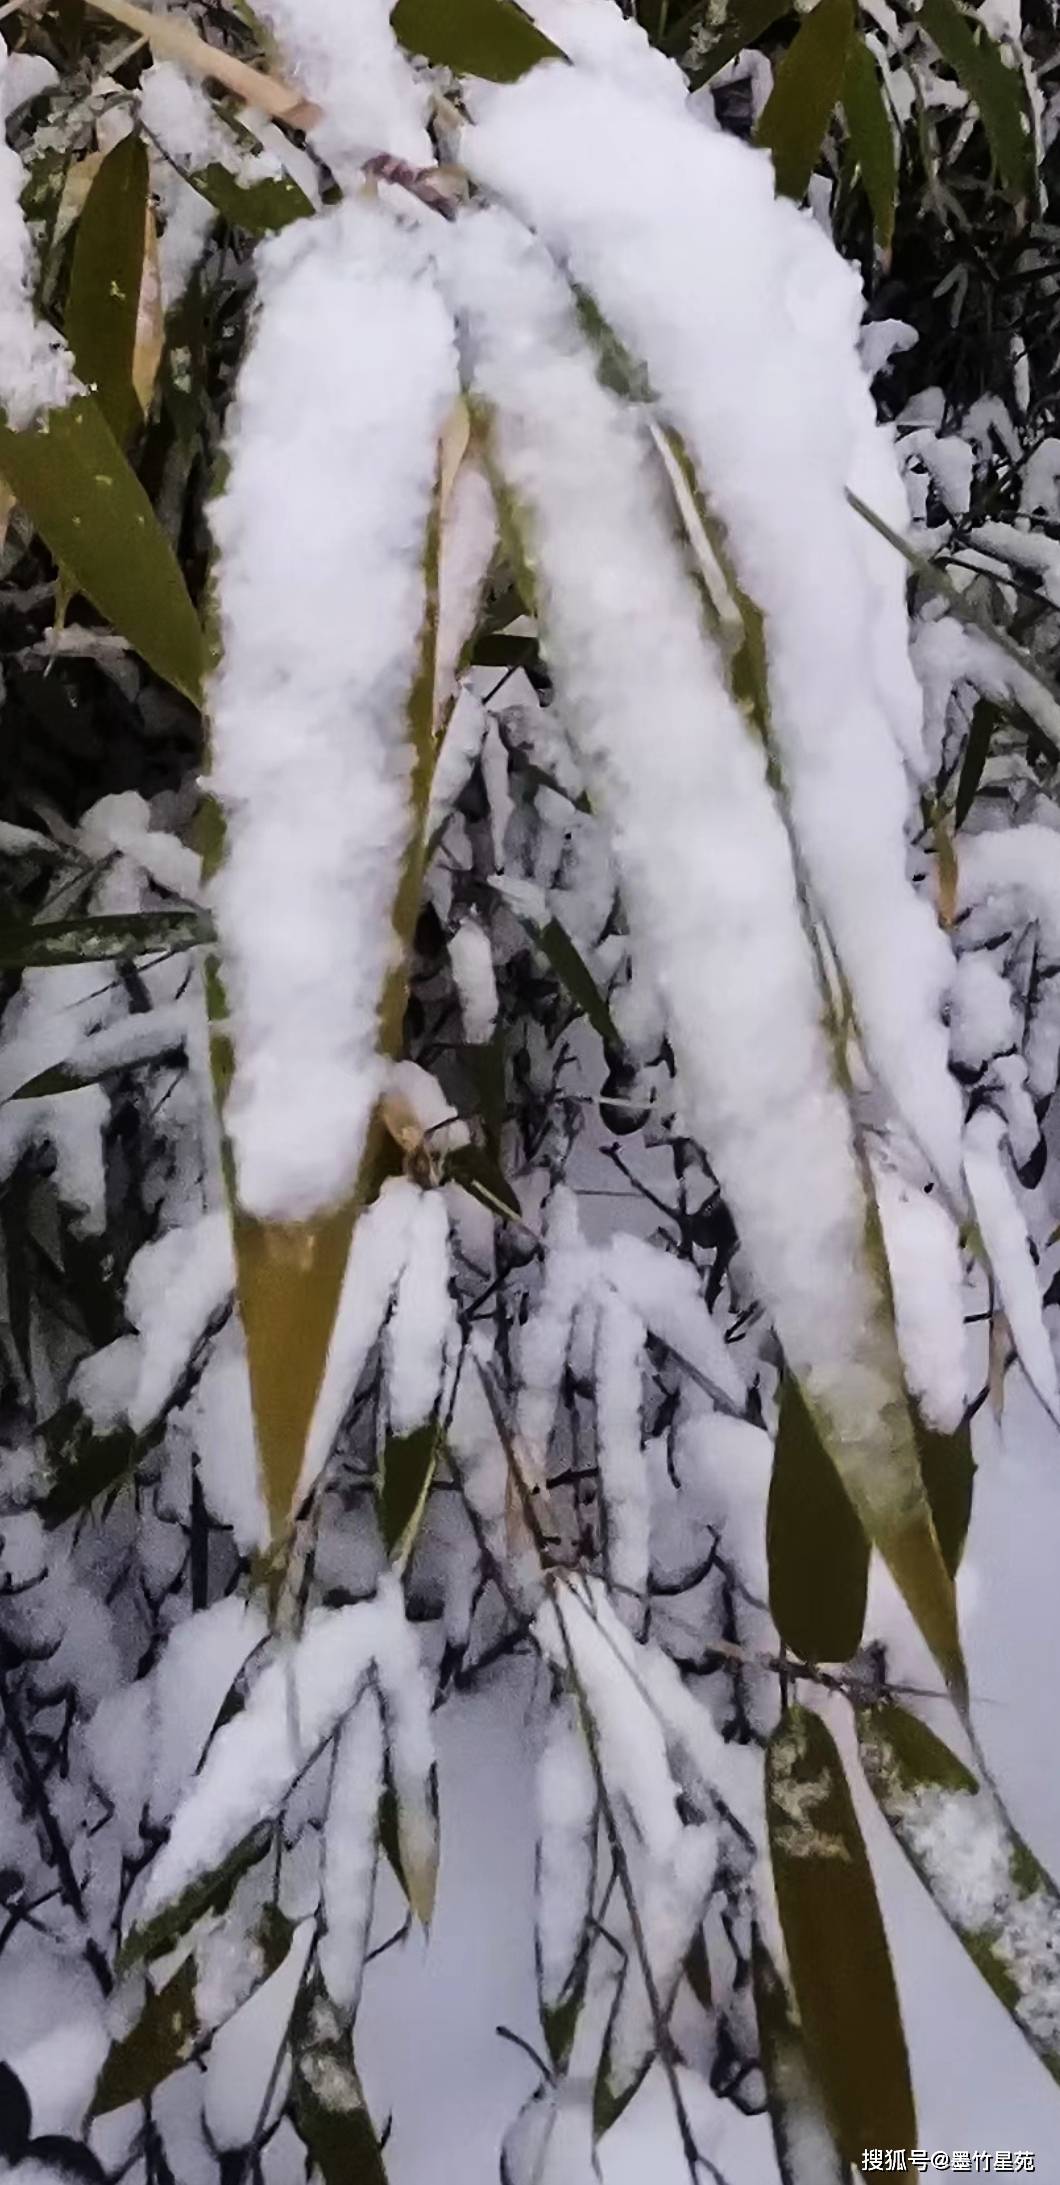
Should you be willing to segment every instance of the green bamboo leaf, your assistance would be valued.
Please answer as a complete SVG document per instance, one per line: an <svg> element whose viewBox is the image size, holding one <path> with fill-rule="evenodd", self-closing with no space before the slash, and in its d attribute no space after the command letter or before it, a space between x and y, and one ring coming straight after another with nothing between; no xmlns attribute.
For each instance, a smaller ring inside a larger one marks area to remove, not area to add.
<svg viewBox="0 0 1060 2185"><path fill-rule="evenodd" d="M926 1725L895 1704L858 1711L859 1747L868 1782L902 1849L970 1957L1054 2079L1060 2081L1060 1891L1010 1823L999 1801Z"/></svg>
<svg viewBox="0 0 1060 2185"><path fill-rule="evenodd" d="M188 2060L198 2034L198 2021L195 2002L196 1970L194 1958L189 1956L163 1988L149 1992L143 2011L128 2035L111 2046L97 2083L90 2112L93 2117L103 2116L133 2101L141 2101Z"/></svg>
<svg viewBox="0 0 1060 2185"><path fill-rule="evenodd" d="M62 570L155 671L198 706L203 670L202 632L174 553L143 488L127 462L94 397L84 393L62 408L46 412L35 426L19 432L0 424L0 471Z"/></svg>
<svg viewBox="0 0 1060 2185"><path fill-rule="evenodd" d="M145 247L145 228L148 194L148 160L142 140L130 132L105 156L91 185L76 229L63 329L80 379L91 389L116 440L124 446L143 417L131 375Z"/></svg>
<svg viewBox="0 0 1060 2185"><path fill-rule="evenodd" d="M922 1475L942 1556L951 1577L955 1576L960 1564L971 1515L974 1476L976 1468L972 1452L970 1422L966 1420L951 1434L941 1433L927 1425L914 1406L912 1411L914 1428Z"/></svg>
<svg viewBox="0 0 1060 2185"><path fill-rule="evenodd" d="M975 704L959 778L954 810L954 826L959 829L970 812L979 788L994 734L1004 718L1001 708L988 698L980 697Z"/></svg>
<svg viewBox="0 0 1060 2185"><path fill-rule="evenodd" d="M296 220L313 215L315 209L311 201L290 175L268 177L249 183L240 183L228 168L220 162L212 162L202 169L183 172L188 183L207 199L230 225L261 236L279 231Z"/></svg>
<svg viewBox="0 0 1060 2185"><path fill-rule="evenodd" d="M291 2118L324 2185L387 2185L386 2170L356 2068L350 2028L339 2017L318 1975L315 1971L303 1986L291 2023Z"/></svg>
<svg viewBox="0 0 1060 2185"><path fill-rule="evenodd" d="M587 1018L606 1045L618 1047L622 1044L605 999L601 994L580 952L566 930L557 919L551 918L545 925L533 927L535 939L579 1012Z"/></svg>
<svg viewBox="0 0 1060 2185"><path fill-rule="evenodd" d="M756 128L755 141L773 155L777 192L800 201L805 195L822 148L829 122L842 90L854 25L853 0L817 0L777 69L773 88Z"/></svg>
<svg viewBox="0 0 1060 2185"><path fill-rule="evenodd" d="M249 1832L217 1866L195 1878L181 1894L148 1922L131 1930L119 1954L119 1971L149 1961L176 1946L207 1915L219 1917L228 1910L241 1877L264 1857L273 1839L272 1823L265 1821Z"/></svg>
<svg viewBox="0 0 1060 2185"><path fill-rule="evenodd" d="M756 1931L752 1944L752 1976L762 2067L781 2185L849 2185L851 2171L837 2148L819 2087L814 2077L796 2010L786 1985Z"/></svg>
<svg viewBox="0 0 1060 2185"><path fill-rule="evenodd" d="M512 0L399 0L390 17L393 30L408 53L454 71L504 83L515 82L541 61L567 57Z"/></svg>
<svg viewBox="0 0 1060 2185"><path fill-rule="evenodd" d="M37 1509L46 1528L51 1529L86 1510L100 1497L131 1479L146 1455L157 1445L164 1428L161 1420L138 1434L125 1423L106 1431L97 1431L79 1405L70 1399L40 1428L45 1460L45 1486Z"/></svg>
<svg viewBox="0 0 1060 2185"><path fill-rule="evenodd" d="M767 1514L767 1546L770 1610L781 1638L802 1660L843 1661L852 1658L861 1642L866 1605L869 1559L869 1542L795 1380L788 1377L783 1386Z"/></svg>
<svg viewBox="0 0 1060 2185"><path fill-rule="evenodd" d="M666 41L667 50L673 53L687 52L689 81L693 89L709 81L742 51L751 46L768 29L791 12L791 0L736 0L736 5L727 10L724 28L705 50L697 43L694 52L688 48L688 40L696 25L687 16ZM708 11L704 5L693 12L700 17Z"/></svg>
<svg viewBox="0 0 1060 2185"><path fill-rule="evenodd" d="M897 157L894 132L875 56L860 33L856 33L850 45L842 91L842 102L852 150L872 212L876 238L881 251L889 255L893 241L898 175Z"/></svg>
<svg viewBox="0 0 1060 2185"><path fill-rule="evenodd" d="M855 2164L867 2145L909 2149L916 2142L916 2122L905 2041L889 1952L872 1874L838 1751L821 1717L801 1706L788 1711L771 1738L766 1765L766 1802L773 1875L795 1997L813 2072L822 2090L841 2154Z"/></svg>
<svg viewBox="0 0 1060 2185"><path fill-rule="evenodd" d="M386 1553L399 1568L404 1567L414 1545L434 1476L446 1449L445 1433L437 1420L431 1420L406 1435L390 1435L381 1454L377 1486L377 1512Z"/></svg>
<svg viewBox="0 0 1060 2185"><path fill-rule="evenodd" d="M37 922L10 921L0 924L0 970L16 970L62 964L114 960L132 960L150 955L178 953L210 940L213 926L206 913L185 910L161 910L141 914L88 916Z"/></svg>
<svg viewBox="0 0 1060 2185"><path fill-rule="evenodd" d="M916 18L953 70L978 109L1001 182L1018 206L1033 194L1035 182L1034 143L1022 74L981 24L954 0L923 0Z"/></svg>

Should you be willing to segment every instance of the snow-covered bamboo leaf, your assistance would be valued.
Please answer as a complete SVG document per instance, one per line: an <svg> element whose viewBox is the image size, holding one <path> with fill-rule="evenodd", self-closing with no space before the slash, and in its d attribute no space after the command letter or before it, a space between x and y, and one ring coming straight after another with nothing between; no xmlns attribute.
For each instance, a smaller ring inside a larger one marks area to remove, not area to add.
<svg viewBox="0 0 1060 2185"><path fill-rule="evenodd" d="M154 1932L204 1875L214 1875L280 1810L297 1779L338 1729L375 1665L382 1681L396 1774L398 1754L404 1753L404 1778L411 1804L424 1754L430 1761L430 1731L419 1720L422 1674L393 1581L385 1584L373 1598L337 1609L319 1609L310 1616L298 1640L278 1653L258 1678L241 1712L215 1733L200 1769L176 1811L168 1838L149 1869L136 1932Z"/></svg>
<svg viewBox="0 0 1060 2185"><path fill-rule="evenodd" d="M1017 205L1024 205L1034 191L1035 153L1024 81L1019 67L1009 61L980 18L960 6L960 0L923 0L916 18L953 70L978 109L1002 183Z"/></svg>
<svg viewBox="0 0 1060 2185"><path fill-rule="evenodd" d="M92 392L116 440L124 446L143 416L133 381L133 363L140 294L144 268L148 190L148 159L142 139L130 132L104 157L92 182L76 230L63 328L79 377Z"/></svg>
<svg viewBox="0 0 1060 2185"><path fill-rule="evenodd" d="M215 161L187 174L187 179L230 225L259 236L278 232L293 222L313 214L315 207L293 178L285 174L241 182L221 161Z"/></svg>
<svg viewBox="0 0 1060 2185"><path fill-rule="evenodd" d="M95 400L87 393L44 413L36 425L17 431L0 424L0 471L67 577L157 673L197 705L200 701L203 666L202 632L175 555L144 490L124 456Z"/></svg>
<svg viewBox="0 0 1060 2185"><path fill-rule="evenodd" d="M816 0L777 69L774 86L756 128L756 142L772 153L778 192L797 201L803 198L820 154L831 116L842 91L854 25L853 0Z"/></svg>
<svg viewBox="0 0 1060 2185"><path fill-rule="evenodd" d="M389 20L398 38L408 52L460 74L465 73L498 82L514 82L541 61L564 58L560 48L545 35L514 0L445 0L444 7L435 0L398 0Z"/></svg>
<svg viewBox="0 0 1060 2185"><path fill-rule="evenodd" d="M134 1925L126 1939L119 1957L119 1969L127 1969L161 1956L190 1934L199 1921L209 1916L221 1916L227 1911L240 1880L246 1872L264 1858L272 1840L272 1829L265 1823L250 1830L214 1863L196 1874L163 1909Z"/></svg>
<svg viewBox="0 0 1060 2185"><path fill-rule="evenodd" d="M782 2185L849 2185L851 2169L837 2148L821 2092L814 2077L795 2006L784 1981L757 1931L753 1937L752 1964L756 2015L773 2138Z"/></svg>
<svg viewBox="0 0 1060 2185"><path fill-rule="evenodd" d="M559 2073L568 2061L586 1989L593 1935L591 1920L597 1865L598 1794L583 1731L574 1702L565 1698L555 1704L550 1714L537 1774L539 1825L535 1877L535 1954L541 2022L549 2055Z"/></svg>
<svg viewBox="0 0 1060 2185"><path fill-rule="evenodd" d="M1011 1825L998 1800L926 1725L896 1704L858 1711L859 1748L867 1779L897 1839L937 1905L982 1974L1053 2077L1060 2082L1060 1891Z"/></svg>
<svg viewBox="0 0 1060 2185"><path fill-rule="evenodd" d="M790 1709L774 1733L767 1756L766 1793L770 1849L779 1910L798 2011L816 2078L822 2088L842 2154L856 2163L867 2144L909 2148L917 2136L906 2046L887 1942L870 1867L837 1747L820 1716L801 1706Z"/></svg>
<svg viewBox="0 0 1060 2185"><path fill-rule="evenodd" d="M356 2068L350 2028L329 1999L318 1972L312 1972L302 1987L291 2025L292 2087L292 2120L324 2185L387 2185L385 2166Z"/></svg>
<svg viewBox="0 0 1060 2185"><path fill-rule="evenodd" d="M92 2115L103 2116L131 2101L142 2101L188 2059L199 2029L195 2001L196 1970L194 1957L188 1956L164 1987L149 1991L143 2011L129 2033L111 2046L98 2081L92 2101Z"/></svg>
<svg viewBox="0 0 1060 2185"><path fill-rule="evenodd" d="M499 214L461 223L458 240L478 395L495 416L495 452L534 573L543 639L564 717L616 856L630 927L649 960L672 1039L689 1120L712 1162L785 1351L865 1529L882 1552L955 1693L963 1698L964 1676L953 1591L933 1532L908 1417L886 1274L853 1141L848 1099L823 1022L819 977L803 921L790 840L768 788L765 754L723 680L639 421L600 381L576 327L568 291ZM914 698L901 586L859 562L839 473L831 513L836 568L865 581L864 611L879 592L900 650L887 709L864 689L865 660L847 653L843 669L868 730L853 779L843 738L831 734L835 695L808 702L806 629L820 608L802 592L803 539L789 552L775 535L777 496L760 509L764 558L778 580L767 627L775 656L779 620L799 659L770 689L780 768L792 762L791 820L805 823L828 920L857 964L858 1009L871 1024L882 1077L897 1084L958 1191L958 1101L938 1007L950 952L907 878L903 814L908 796L891 724ZM747 386L708 374L712 357L685 277L654 295L655 253L672 263L686 188L702 190L701 209L746 170L748 232L775 221L786 254L805 241L821 278L847 280L820 237L764 191L764 162L726 140L723 173L714 176L712 134L690 121L682 141L682 184L627 206L645 243L636 285L627 283L625 229L614 199L624 171L585 158L586 131L601 159L620 128L639 142L643 172L655 175L678 125L668 114L656 147L656 110L604 84L556 68L499 93L464 154L477 177L514 195L626 334L635 326L657 388L666 375L701 443L699 464L713 486L722 477L715 395L736 435L747 417ZM910 959L881 952L861 897L869 865L909 941ZM780 1011L789 1062L783 1099L761 1064L775 1049ZM852 404L866 402L860 370L848 354L834 363ZM713 268L718 281L732 274L730 197ZM655 627L669 630L667 647L641 646L649 581ZM852 829L836 830L833 797L821 787L834 768ZM658 308L689 366L675 375L672 345L655 337ZM749 507L724 501L733 553ZM593 203L568 219L569 197L589 176ZM642 730L648 703L668 731L648 744ZM747 300L742 280L727 291L737 320ZM862 759L879 779L879 798L865 796ZM768 313L740 353L746 362L766 333ZM780 1282L798 1234L799 1274ZM819 641L831 658L837 624L832 615ZM536 157L539 130L549 132L550 160ZM723 994L705 965L716 948ZM734 950L746 969L731 977Z"/></svg>
<svg viewBox="0 0 1060 2185"><path fill-rule="evenodd" d="M771 1614L782 1639L801 1658L811 1661L850 1660L861 1642L867 1597L869 1542L795 1380L788 1377L782 1393L767 1514L767 1544Z"/></svg>
<svg viewBox="0 0 1060 2185"><path fill-rule="evenodd" d="M93 2117L106 2114L132 2101L144 2100L226 2022L279 1967L292 1943L295 1924L274 1904L265 1905L251 1932L232 1935L219 1923L207 1923L201 1941L160 1989L149 1990L144 2007L130 2031L112 2045L102 2068L92 2102ZM223 1968L218 1980L215 1964Z"/></svg>
<svg viewBox="0 0 1060 2185"><path fill-rule="evenodd" d="M412 1552L436 1470L445 1453L445 1434L440 1422L432 1418L408 1433L389 1435L380 1458L377 1489L377 1505L384 1546L393 1563L401 1570Z"/></svg>
<svg viewBox="0 0 1060 2185"><path fill-rule="evenodd" d="M379 1813L384 1777L384 1740L378 1696L369 1686L362 1695L338 1737L329 1790L323 1844L322 1907L323 1920L319 1950L320 1971L331 2002L351 2023L356 2011L374 1902Z"/></svg>
<svg viewBox="0 0 1060 2185"><path fill-rule="evenodd" d="M890 252L894 232L898 171L894 132L880 78L877 61L862 34L855 32L849 49L841 96L852 150L872 214L877 243L884 254Z"/></svg>
<svg viewBox="0 0 1060 2185"><path fill-rule="evenodd" d="M980 1107L970 1116L965 1135L965 1175L978 1226L1021 1365L1038 1398L1052 1418L1060 1422L1060 1384L1025 1220L1002 1152L1006 1125L992 1108Z"/></svg>
<svg viewBox="0 0 1060 2185"><path fill-rule="evenodd" d="M213 924L202 912L183 910L160 910L127 916L105 915L43 920L36 922L6 920L0 923L0 969L7 971L54 965L113 960L133 960L155 954L166 955L195 947L209 940Z"/></svg>
<svg viewBox="0 0 1060 2185"><path fill-rule="evenodd" d="M694 88L708 82L744 50L752 46L758 38L791 10L791 0L736 0L736 4L726 10L725 26L703 52L698 47L689 65L689 77ZM668 41L673 51L678 43L675 38ZM707 7L703 12L712 13Z"/></svg>

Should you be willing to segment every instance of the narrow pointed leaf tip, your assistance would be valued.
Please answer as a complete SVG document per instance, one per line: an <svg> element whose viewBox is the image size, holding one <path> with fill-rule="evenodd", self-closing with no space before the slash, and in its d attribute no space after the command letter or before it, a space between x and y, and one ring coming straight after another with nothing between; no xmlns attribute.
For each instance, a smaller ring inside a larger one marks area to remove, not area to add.
<svg viewBox="0 0 1060 2185"><path fill-rule="evenodd" d="M506 84L517 80L542 61L567 58L562 51L513 0L399 0L390 17L393 30L405 49L436 66Z"/></svg>
<svg viewBox="0 0 1060 2185"><path fill-rule="evenodd" d="M829 122L843 86L854 29L853 0L817 0L778 67L773 89L757 125L756 142L772 154L778 192L799 202L804 197L820 154Z"/></svg>

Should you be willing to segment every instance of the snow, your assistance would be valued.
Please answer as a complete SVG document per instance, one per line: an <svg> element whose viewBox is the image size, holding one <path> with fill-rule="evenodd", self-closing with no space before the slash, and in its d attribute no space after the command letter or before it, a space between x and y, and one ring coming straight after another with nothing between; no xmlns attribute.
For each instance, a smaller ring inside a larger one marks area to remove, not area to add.
<svg viewBox="0 0 1060 2185"><path fill-rule="evenodd" d="M140 110L144 128L179 169L197 171L215 162L229 169L242 184L280 175L281 170L276 158L257 152L248 157L231 131L225 127L200 83L171 61L156 60L140 79Z"/></svg>
<svg viewBox="0 0 1060 2185"><path fill-rule="evenodd" d="M129 1266L125 1298L126 1312L140 1338L139 1370L135 1391L127 1409L130 1423L137 1432L144 1430L161 1412L207 1327L233 1292L235 1269L228 1212L222 1208L185 1225L172 1228L154 1242L142 1247Z"/></svg>
<svg viewBox="0 0 1060 2185"><path fill-rule="evenodd" d="M1003 830L962 835L958 863L957 907L964 930L971 941L987 941L1033 922L1038 930L1041 982L1031 1013L1026 1040L1029 1090L1037 1098L1049 1097L1056 1087L1058 1050L1060 1046L1060 1003L1054 971L1060 964L1060 838L1050 827L1030 822Z"/></svg>
<svg viewBox="0 0 1060 2185"><path fill-rule="evenodd" d="M604 1558L608 1581L622 1619L636 1632L643 1620L649 1561L650 1507L648 1475L641 1443L641 1358L645 1332L643 1322L616 1293L601 1298L597 1321L594 1357L598 1456L604 1523Z"/></svg>
<svg viewBox="0 0 1060 2185"><path fill-rule="evenodd" d="M450 963L459 998L465 1037L471 1044L483 1044L489 1041L496 1022L498 999L489 937L479 922L472 918L463 918L448 939Z"/></svg>
<svg viewBox="0 0 1060 2185"><path fill-rule="evenodd" d="M965 1309L964 1281L958 1227L937 1194L930 1194L881 1157L872 1161L873 1178L893 1288L898 1340L908 1385L929 1424L942 1432L954 1432L965 1414L969 1394L964 1315Z"/></svg>
<svg viewBox="0 0 1060 2185"><path fill-rule="evenodd" d="M229 427L227 484L212 508L223 660L211 686L215 786L228 818L228 856L215 887L237 1068L227 1119L235 1148L243 1204L265 1218L303 1219L340 1200L353 1183L384 1071L376 1050L376 1017L384 982L396 954L391 908L409 831L409 752L403 711L414 675L424 603L423 552L440 432L457 393L451 328L418 242L372 203L350 200L264 244L257 254L261 310Z"/></svg>
<svg viewBox="0 0 1060 2185"><path fill-rule="evenodd" d="M596 1866L597 1797L595 1781L575 1703L571 1698L556 1703L550 1711L539 1757L536 1781L539 1824L536 1876L536 1941L541 1997L546 2006L558 2004L585 1941Z"/></svg>
<svg viewBox="0 0 1060 2185"><path fill-rule="evenodd" d="M319 1948L320 1969L331 2001L344 2013L355 2010L360 1988L374 1896L378 1808L383 1786L384 1747L382 1725L377 1697L369 1686L354 1709L337 1740L323 1839L322 1930Z"/></svg>
<svg viewBox="0 0 1060 2185"><path fill-rule="evenodd" d="M344 1721L373 1666L378 1669L386 1710L395 1788L407 1797L415 1827L417 1772L429 1765L430 1735L418 1698L421 1685L414 1642L406 1632L398 1588L390 1580L374 1598L344 1608L312 1610L299 1639L284 1646L261 1673L242 1711L219 1731L175 1815L170 1835L150 1866L137 1916L142 1924L226 1858L259 1823L278 1812L300 1773ZM396 1688L406 1678L407 1690Z"/></svg>
<svg viewBox="0 0 1060 2185"><path fill-rule="evenodd" d="M598 1743L602 1775L611 1801L627 1811L648 1855L661 1866L671 1857L682 1829L677 1810L677 1786L670 1768L663 1725L618 1645L618 1632L634 1647L597 1584L588 1581L558 1585L535 1618L535 1635L547 1658L566 1680L576 1677L578 1695L588 1711ZM646 1650L637 1648L631 1658L638 1664Z"/></svg>
<svg viewBox="0 0 1060 2185"><path fill-rule="evenodd" d="M434 1190L421 1193L410 1224L406 1263L398 1283L396 1299L387 1330L388 1388L391 1430L398 1435L407 1435L431 1417L440 1394L445 1343L454 1317L450 1294L449 1225L443 1192Z"/></svg>
<svg viewBox="0 0 1060 2185"><path fill-rule="evenodd" d="M497 544L497 522L491 487L476 451L469 447L464 452L443 509L439 557L434 710L436 735L454 701L458 702L456 678Z"/></svg>
<svg viewBox="0 0 1060 2185"><path fill-rule="evenodd" d="M497 96L461 148L473 175L516 205L589 290L620 337L643 360L663 409L689 445L711 506L725 527L738 576L766 617L773 733L810 882L838 951L870 1058L944 1183L959 1198L960 1101L948 1074L940 1011L952 969L948 945L906 875L907 794L900 752L920 766L920 701L908 656L904 566L846 503L848 487L900 531L906 508L892 450L876 419L855 349L861 298L857 279L813 222L773 196L770 161L737 142L554 63Z"/></svg>
<svg viewBox="0 0 1060 2185"><path fill-rule="evenodd" d="M387 0L295 0L263 0L258 13L278 41L289 73L295 77L305 98L323 110L309 128L310 140L344 187L349 185L366 156L383 151L421 167L432 163L431 144L424 125L428 88L413 75L390 27Z"/></svg>
<svg viewBox="0 0 1060 2185"><path fill-rule="evenodd" d="M796 1369L808 1373L829 1406L852 1402L851 1360L864 1350L874 1305L862 1245L862 1206L845 1105L834 1083L812 959L802 927L787 836L766 787L763 753L725 689L656 487L656 472L633 419L601 385L574 324L565 289L543 255L501 214L461 222L451 265L478 394L494 410L497 460L527 516L542 597L545 640L566 724L591 772L593 798L609 826L632 931L665 1000L690 1127L710 1153L765 1299ZM544 1445L565 1336L556 1334L531 1439ZM852 1439L863 1435L867 1388L855 1397ZM917 1040L918 1070L927 1083L932 1041ZM901 919L887 942L899 962ZM870 906L877 934L881 897Z"/></svg>
<svg viewBox="0 0 1060 2185"><path fill-rule="evenodd" d="M384 1324L391 1299L406 1262L421 1194L416 1186L402 1177L385 1181L375 1202L361 1212L355 1224L319 1394L310 1427L295 1506L305 1499L327 1461L370 1352Z"/></svg>
<svg viewBox="0 0 1060 2185"><path fill-rule="evenodd" d="M671 111L683 111L687 101L687 84L680 68L652 45L640 24L624 16L611 0L531 0L529 11L536 23L577 67L596 73Z"/></svg>
<svg viewBox="0 0 1060 2185"><path fill-rule="evenodd" d="M1031 1383L1052 1417L1060 1422L1060 1386L1050 1341L1044 1322L1041 1299L1024 1218L1001 1156L1005 1125L992 1109L980 1106L969 1119L965 1135L965 1169L973 1208L1020 1361Z"/></svg>
<svg viewBox="0 0 1060 2185"><path fill-rule="evenodd" d="M67 351L54 330L36 318L31 300L34 277L31 246L19 199L26 180L22 161L0 132L0 401L8 424L17 431L27 429L42 412L66 405L81 389ZM10 92L7 87L11 60L6 46L0 38L0 104L19 97L17 72Z"/></svg>
<svg viewBox="0 0 1060 2185"><path fill-rule="evenodd" d="M744 1409L746 1391L734 1358L710 1316L694 1265L626 1233L612 1235L601 1257L601 1269L606 1279L641 1319L648 1331L694 1371L720 1403Z"/></svg>

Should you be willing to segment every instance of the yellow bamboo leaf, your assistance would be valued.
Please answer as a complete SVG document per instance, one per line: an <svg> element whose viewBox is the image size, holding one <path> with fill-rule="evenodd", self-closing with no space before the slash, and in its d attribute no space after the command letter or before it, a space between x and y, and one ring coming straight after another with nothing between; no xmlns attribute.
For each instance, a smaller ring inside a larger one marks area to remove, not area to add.
<svg viewBox="0 0 1060 2185"><path fill-rule="evenodd" d="M157 224L149 204L145 216L144 258L136 321L132 367L132 384L139 404L145 415L149 410L164 347L164 315L159 266Z"/></svg>
<svg viewBox="0 0 1060 2185"><path fill-rule="evenodd" d="M265 74L218 47L212 46L183 17L156 14L128 0L90 0L91 6L145 38L154 50L194 70L197 74L216 80L246 103L274 117L304 128L306 114L316 111L308 108L300 93L276 77Z"/></svg>

